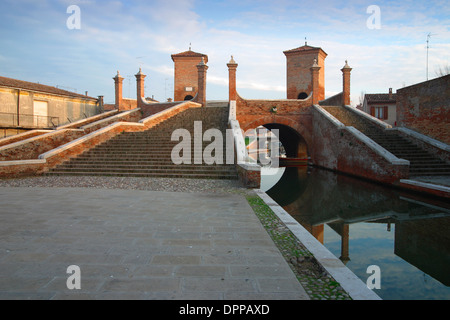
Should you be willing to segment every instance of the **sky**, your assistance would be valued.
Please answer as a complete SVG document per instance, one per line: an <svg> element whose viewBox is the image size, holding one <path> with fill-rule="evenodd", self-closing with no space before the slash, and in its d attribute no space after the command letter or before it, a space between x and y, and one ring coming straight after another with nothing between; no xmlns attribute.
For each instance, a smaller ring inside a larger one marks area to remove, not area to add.
<svg viewBox="0 0 450 320"><path fill-rule="evenodd" d="M191 49L208 55L207 100L228 100L228 70L226 65L232 54L237 64L237 87L239 95L248 99L286 99L286 57L282 52L305 45L305 36L308 45L322 48L328 55L325 61L325 96L329 97L342 91L342 69L346 60L353 69L351 75L351 105L359 104L362 93L387 93L390 88L397 89L438 77L438 70L450 66L450 6L448 1L336 1L320 0L312 1L290 0L149 0L116 1L84 0L0 0L0 75L7 77L50 85L95 97L103 94L106 103L114 103L114 77L118 70L124 78L123 97L136 98L136 81L134 76L141 67L145 77L145 95L160 101L173 97L173 62L170 55ZM80 11L72 10L74 4Z"/></svg>

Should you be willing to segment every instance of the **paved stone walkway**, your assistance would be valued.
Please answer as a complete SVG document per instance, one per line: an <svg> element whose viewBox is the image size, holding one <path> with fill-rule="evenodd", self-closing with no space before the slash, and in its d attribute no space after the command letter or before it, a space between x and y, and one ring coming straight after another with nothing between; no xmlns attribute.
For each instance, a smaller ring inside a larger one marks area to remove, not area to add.
<svg viewBox="0 0 450 320"><path fill-rule="evenodd" d="M304 290L243 196L234 194L191 193L113 189L0 187L0 299L187 299L243 299L310 299ZM81 290L68 290L66 283L69 276L66 269L71 265L78 265L81 271Z"/></svg>

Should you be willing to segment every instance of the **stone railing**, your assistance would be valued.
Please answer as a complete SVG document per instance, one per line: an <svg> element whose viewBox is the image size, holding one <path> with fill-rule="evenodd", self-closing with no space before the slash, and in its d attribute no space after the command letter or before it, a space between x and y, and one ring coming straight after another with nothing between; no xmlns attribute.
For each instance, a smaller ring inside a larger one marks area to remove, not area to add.
<svg viewBox="0 0 450 320"><path fill-rule="evenodd" d="M239 124L239 120L233 119L234 112L230 112L229 127L232 132L234 140L235 156L236 166L239 178L243 185L249 188L259 188L261 183L261 166L256 163L251 162L248 155L243 134Z"/></svg>

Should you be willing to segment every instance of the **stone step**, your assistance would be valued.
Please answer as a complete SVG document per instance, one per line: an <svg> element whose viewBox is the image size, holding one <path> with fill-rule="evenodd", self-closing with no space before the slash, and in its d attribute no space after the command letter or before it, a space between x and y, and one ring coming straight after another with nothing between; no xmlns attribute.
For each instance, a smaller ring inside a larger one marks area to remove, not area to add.
<svg viewBox="0 0 450 320"><path fill-rule="evenodd" d="M220 150L227 150L227 146L225 143L221 146L217 146L213 143L208 143L201 145L193 144L195 143L189 144L185 144L175 143L171 145L136 145L131 144L129 145L102 145L95 148L96 151L105 152L121 151L126 152L131 151L141 151L139 150L152 151L162 150L165 152L174 150L175 148L179 150L181 149L196 150L203 150L207 149L209 150L213 149ZM231 150L235 149L230 147L230 151ZM89 150L94 152L94 149Z"/></svg>
<svg viewBox="0 0 450 320"><path fill-rule="evenodd" d="M59 176L107 176L130 177L137 177L170 178L180 178L203 179L221 179L236 180L238 179L237 175L226 174L218 175L205 174L175 173L133 173L115 172L111 173L105 172L65 172L51 171L53 172L48 172L44 175L50 176L54 175Z"/></svg>
<svg viewBox="0 0 450 320"><path fill-rule="evenodd" d="M210 165L212 166L204 165L166 165L144 164L140 165L134 164L135 165L125 164L113 164L109 163L97 165L89 164L83 164L67 163L69 164L59 166L57 170L66 169L90 169L94 170L102 168L120 169L157 170L181 170L204 171L230 171L234 170L234 167L223 165Z"/></svg>
<svg viewBox="0 0 450 320"><path fill-rule="evenodd" d="M199 174L222 175L233 175L234 173L229 170L213 170L213 171L197 169L189 170L184 170L152 169L153 170L136 169L126 168L128 169L118 168L108 168L110 167L102 168L66 168L62 167L55 170L50 170L50 172L62 172L73 173L80 172L103 173L111 173L109 174L118 173L125 173L148 174Z"/></svg>
<svg viewBox="0 0 450 320"><path fill-rule="evenodd" d="M103 154L95 156L87 156L83 155L76 158L78 159L83 160L94 160L98 161L111 160L129 160L150 159L158 159L170 161L172 158L170 154L164 154L162 155L151 153L147 154L133 154L135 155L128 154L124 154L120 156L116 156L107 154ZM195 158L191 154L191 159Z"/></svg>
<svg viewBox="0 0 450 320"><path fill-rule="evenodd" d="M166 161L162 161L136 160L123 161L121 160L104 160L100 161L90 160L82 160L74 159L61 164L61 166L68 165L75 165L98 166L106 165L121 166L151 166L166 167L179 166L175 164L169 163ZM180 164L180 166L206 166L212 167L217 166L234 166L234 164L219 163L207 164L203 162L200 164L194 164L194 161L191 161L191 164Z"/></svg>
<svg viewBox="0 0 450 320"><path fill-rule="evenodd" d="M141 132L124 132L86 152L58 166L46 174L51 175L89 175L143 177L203 178L226 179L238 179L235 165L217 164L209 165L203 162L199 164L194 164L194 157L196 153L203 154L204 149L212 143L211 141L202 141L201 145L196 145L193 140L185 146L190 150L192 164L175 165L172 161L171 153L174 147L180 144L179 140L171 141L172 132L177 128L182 128L188 130L193 138L194 126L194 121L202 121L202 134L210 128L219 129L224 136L227 128L228 108L215 107L209 110L189 109L166 120L151 129ZM221 150L225 158L226 144Z"/></svg>

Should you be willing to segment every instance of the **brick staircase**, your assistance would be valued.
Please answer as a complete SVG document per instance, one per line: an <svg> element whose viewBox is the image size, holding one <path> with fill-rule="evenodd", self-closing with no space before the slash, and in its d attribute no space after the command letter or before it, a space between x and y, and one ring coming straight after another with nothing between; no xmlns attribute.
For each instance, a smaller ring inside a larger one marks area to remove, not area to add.
<svg viewBox="0 0 450 320"><path fill-rule="evenodd" d="M368 122L352 112L342 107L336 107L322 107L345 125L354 127L363 133L384 148L399 158L409 160L410 162L410 176L435 176L450 175L450 165L424 150L400 135L394 131L385 131Z"/></svg>
<svg viewBox="0 0 450 320"><path fill-rule="evenodd" d="M224 138L227 126L228 108L224 106L216 106L212 108L197 108L185 110L150 129L142 132L124 132L86 152L50 170L46 175L74 175L97 176L146 177L192 178L209 179L238 179L235 165L218 164L208 165L204 163L200 164L194 164L194 121L202 121L203 134L208 128L215 128L221 130ZM172 148L181 142L171 140L172 132L178 128L184 128L190 132L192 141L191 146L191 164L174 164L171 159ZM203 142L203 148L212 142ZM225 163L225 145L223 155Z"/></svg>

